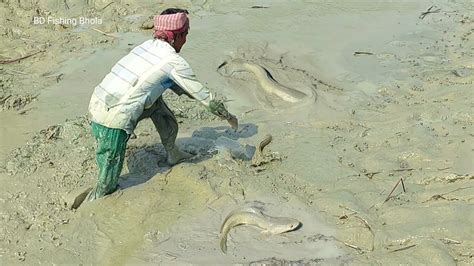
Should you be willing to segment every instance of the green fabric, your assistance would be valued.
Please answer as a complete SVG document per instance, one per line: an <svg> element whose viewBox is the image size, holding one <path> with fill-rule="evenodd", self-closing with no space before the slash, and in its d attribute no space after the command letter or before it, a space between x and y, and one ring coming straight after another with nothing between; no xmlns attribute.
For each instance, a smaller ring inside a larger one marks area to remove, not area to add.
<svg viewBox="0 0 474 266"><path fill-rule="evenodd" d="M97 142L96 153L96 161L99 172L98 181L94 189L89 194L88 199L93 200L102 197L115 191L118 185L118 181L123 165L127 143L129 136L124 130L120 129L109 128L93 122L91 124L92 132Z"/></svg>

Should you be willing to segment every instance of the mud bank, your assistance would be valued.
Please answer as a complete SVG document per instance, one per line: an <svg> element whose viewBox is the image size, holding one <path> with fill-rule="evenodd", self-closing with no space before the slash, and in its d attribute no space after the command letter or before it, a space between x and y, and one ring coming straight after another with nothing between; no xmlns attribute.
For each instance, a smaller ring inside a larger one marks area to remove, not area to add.
<svg viewBox="0 0 474 266"><path fill-rule="evenodd" d="M24 14L13 21L3 20L0 25L8 32L6 42L2 42L1 60L27 55L33 47L20 38L61 39L62 43L19 63L0 65L2 73L1 153L0 178L0 263L90 263L113 264L138 263L220 263L397 264L469 265L473 259L474 240L472 236L474 171L473 143L472 88L474 78L473 5L467 1L370 2L364 1L305 1L289 4L285 1L184 1L175 5L191 10L191 30L183 54L193 67L197 76L211 88L229 99L228 107L240 118L239 132L231 132L224 122L215 119L190 100L170 94L165 97L180 121L179 147L201 156L169 169L165 162L164 151L150 120L141 123L136 132L138 138L130 140L119 192L71 212L67 205L71 195L95 183L94 143L85 114L91 90L119 57L151 34L141 26L149 22L148 17L165 8L163 3L119 1L110 4L100 1L55 9L48 0L36 4L7 2L0 4L3 13L23 10ZM260 238L258 229L241 227L231 231L228 256L220 252L218 234L221 223L230 210L250 202L259 202L270 215L300 218L304 226L296 231L266 239ZM216 70L222 61L239 58L265 66L280 83L309 94L315 92L315 101L297 105L286 103L263 92L252 74L244 72L225 77ZM105 35L86 27L30 27L29 22L37 12L48 12L57 16L100 16L105 24L98 29L117 38ZM267 162L258 168L252 167L249 160L218 145L226 142L237 148L254 148L266 134L273 134L273 140L266 150ZM32 95L36 101L9 99ZM57 62L52 66L44 68L45 62Z"/></svg>

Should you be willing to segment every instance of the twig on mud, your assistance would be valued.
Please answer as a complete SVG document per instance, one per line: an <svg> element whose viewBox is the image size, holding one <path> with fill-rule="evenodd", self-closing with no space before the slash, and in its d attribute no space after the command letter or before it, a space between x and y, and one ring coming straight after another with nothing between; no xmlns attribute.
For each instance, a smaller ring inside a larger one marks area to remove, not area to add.
<svg viewBox="0 0 474 266"><path fill-rule="evenodd" d="M367 221L367 220L364 219L359 216L355 216L353 217L357 218L363 222L365 226L369 229L369 230L373 235L373 232L371 228L371 227Z"/></svg>
<svg viewBox="0 0 474 266"><path fill-rule="evenodd" d="M392 253L408 249L416 246L416 244L414 244L404 247L389 251L391 253Z"/></svg>
<svg viewBox="0 0 474 266"><path fill-rule="evenodd" d="M433 7L436 7L433 5L430 7L426 10L427 11L421 13L419 17L420 19L424 19L426 15L433 13L438 13L442 10L440 8L433 10L432 11Z"/></svg>
<svg viewBox="0 0 474 266"><path fill-rule="evenodd" d="M371 179L375 176L374 175L381 173L380 171L375 171L377 172L373 172L365 173L365 177L366 176L370 179Z"/></svg>
<svg viewBox="0 0 474 266"><path fill-rule="evenodd" d="M472 188L472 186L468 187L461 187L450 191L442 194L443 196L457 191L467 189Z"/></svg>
<svg viewBox="0 0 474 266"><path fill-rule="evenodd" d="M443 168L437 168L437 170L441 171L450 169L453 167L447 167Z"/></svg>
<svg viewBox="0 0 474 266"><path fill-rule="evenodd" d="M217 210L208 205L206 207L212 211L217 213Z"/></svg>
<svg viewBox="0 0 474 266"><path fill-rule="evenodd" d="M359 212L344 205L340 204L339 207L342 208L343 208L352 212L355 214L358 214Z"/></svg>
<svg viewBox="0 0 474 266"><path fill-rule="evenodd" d="M370 250L365 250L357 246L340 240L333 236L329 237L347 246L348 247L352 248L360 252L361 253L363 253L368 251Z"/></svg>
<svg viewBox="0 0 474 266"><path fill-rule="evenodd" d="M246 111L243 113L241 114L245 114L244 115L257 110L259 109L255 108L253 109L249 109L251 110Z"/></svg>
<svg viewBox="0 0 474 266"><path fill-rule="evenodd" d="M23 56L19 58L12 59L0 60L0 64L8 64L16 62L33 56L40 53L44 52L46 50L39 50L41 51L37 51L33 53Z"/></svg>
<svg viewBox="0 0 474 266"><path fill-rule="evenodd" d="M390 198L392 194L398 186L401 182L402 183L402 187L404 192L406 192L406 190L403 182L403 178L400 178L395 185L387 197L384 202L387 202Z"/></svg>
<svg viewBox="0 0 474 266"><path fill-rule="evenodd" d="M328 237L343 244L347 246L356 250L357 250L362 253L365 252L363 249L355 245L342 241L337 238L333 236Z"/></svg>
<svg viewBox="0 0 474 266"><path fill-rule="evenodd" d="M353 54L354 56L361 55L375 55L375 54L371 52L357 51Z"/></svg>
<svg viewBox="0 0 474 266"><path fill-rule="evenodd" d="M364 250L359 247L355 245L344 242L339 240L340 242L349 247L357 250L361 252L364 252L362 251Z"/></svg>
<svg viewBox="0 0 474 266"><path fill-rule="evenodd" d="M351 212L353 213L346 214L340 215L342 216L336 216L341 220L345 220L349 218L349 217L354 215L358 213L355 212Z"/></svg>
<svg viewBox="0 0 474 266"><path fill-rule="evenodd" d="M399 179L401 180L402 188L404 193L406 193L406 189L404 183L403 178Z"/></svg>
<svg viewBox="0 0 474 266"><path fill-rule="evenodd" d="M105 9L109 6L114 3L113 1L109 3L100 9L99 10L101 11Z"/></svg>
<svg viewBox="0 0 474 266"><path fill-rule="evenodd" d="M394 169L390 171L396 172L411 171L416 170L413 168L402 168L398 169Z"/></svg>
<svg viewBox="0 0 474 266"><path fill-rule="evenodd" d="M462 242L463 241L459 241L452 239L447 238L443 238L439 240L446 244L461 244Z"/></svg>
<svg viewBox="0 0 474 266"><path fill-rule="evenodd" d="M170 253L171 252L166 252L165 255L169 257L172 261L177 259L179 257L177 256L176 256Z"/></svg>
<svg viewBox="0 0 474 266"><path fill-rule="evenodd" d="M353 217L357 218L362 221L368 230L369 230L373 237L372 244L370 251L374 251L375 234L372 229L368 222L364 219L359 216L355 216Z"/></svg>
<svg viewBox="0 0 474 266"><path fill-rule="evenodd" d="M110 37L115 38L119 38L113 35L100 30L92 27L91 29L104 35Z"/></svg>
<svg viewBox="0 0 474 266"><path fill-rule="evenodd" d="M459 199L452 198L448 199L443 196L460 190L471 188L472 188L472 186L470 187L464 187L458 188L442 194L436 194L432 196L428 199L422 202L423 203L424 203L428 202L432 200L436 200L443 199L451 201L453 200L457 200Z"/></svg>

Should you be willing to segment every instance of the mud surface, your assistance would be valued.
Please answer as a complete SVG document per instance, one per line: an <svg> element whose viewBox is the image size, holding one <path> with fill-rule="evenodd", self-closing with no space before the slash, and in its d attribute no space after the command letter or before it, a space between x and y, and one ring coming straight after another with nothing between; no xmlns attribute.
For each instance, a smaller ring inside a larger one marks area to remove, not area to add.
<svg viewBox="0 0 474 266"><path fill-rule="evenodd" d="M78 4L66 0L61 7L54 1L5 1L0 4L0 63L23 57L38 51L42 52L18 61L0 64L0 264L79 263L122 264L126 263L273 264L396 264L467 265L473 262L474 239L472 235L474 178L473 142L474 6L468 1L372 1L303 1L291 4L284 1L181 1L174 5L190 9L191 29L183 54L199 78L213 90L226 97L228 108L240 118L240 129L234 133L224 121L217 120L202 107L183 96L166 93L165 98L181 123L178 144L184 150L198 155L194 159L171 168L166 164L165 153L151 121L142 121L129 143L118 192L73 211L68 207L73 197L95 183L96 175L94 141L85 115L92 90L120 57L150 36L149 18L170 5L153 1L82 1ZM295 217L304 223L298 231L265 238L253 227L237 227L230 232L228 255L221 254L219 247L220 224L230 211L249 202L258 202L269 215ZM265 94L249 72L224 76L216 70L219 65L230 58L239 58L265 66L279 83L315 96L314 100L295 105ZM32 25L34 16L99 17L104 22L99 25ZM265 148L263 165L251 167L251 158L258 144L267 133L273 135L273 141Z"/></svg>

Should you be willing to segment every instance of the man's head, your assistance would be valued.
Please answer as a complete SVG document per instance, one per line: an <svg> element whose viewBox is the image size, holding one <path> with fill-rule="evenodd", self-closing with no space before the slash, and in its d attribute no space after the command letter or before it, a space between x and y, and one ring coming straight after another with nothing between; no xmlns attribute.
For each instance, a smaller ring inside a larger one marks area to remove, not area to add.
<svg viewBox="0 0 474 266"><path fill-rule="evenodd" d="M171 44L178 54L185 43L189 28L189 20L187 16L188 11L184 9L174 8L165 9L161 14L154 17L154 36L155 38L164 40Z"/></svg>

